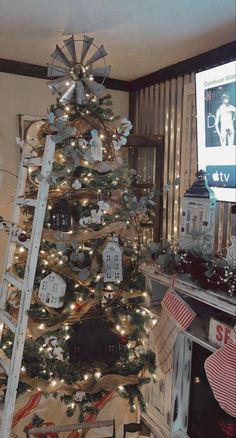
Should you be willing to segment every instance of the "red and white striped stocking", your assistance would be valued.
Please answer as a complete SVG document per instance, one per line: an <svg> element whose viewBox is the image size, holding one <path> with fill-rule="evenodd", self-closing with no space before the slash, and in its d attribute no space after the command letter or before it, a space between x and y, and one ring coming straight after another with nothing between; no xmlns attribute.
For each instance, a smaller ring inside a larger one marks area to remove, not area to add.
<svg viewBox="0 0 236 438"><path fill-rule="evenodd" d="M160 316L156 324L153 329L153 335L154 345L156 345L157 359L157 363L162 372L166 374L172 369L172 353L175 341L179 333L187 329L187 328L196 316L196 315L187 303L179 296L174 291L175 276L172 276L170 287L166 293L161 303L162 308Z"/></svg>

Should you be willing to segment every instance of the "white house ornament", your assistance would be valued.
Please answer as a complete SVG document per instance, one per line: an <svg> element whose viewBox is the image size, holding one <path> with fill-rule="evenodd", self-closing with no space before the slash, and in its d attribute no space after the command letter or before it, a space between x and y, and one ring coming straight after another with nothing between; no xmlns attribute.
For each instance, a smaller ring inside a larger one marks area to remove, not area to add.
<svg viewBox="0 0 236 438"><path fill-rule="evenodd" d="M189 189L185 193L182 199L182 210L179 241L180 247L187 250L197 246L201 248L202 252L209 255L213 254L214 244L214 231L215 217L216 199L213 190L209 188L208 183L206 179L205 172L201 170L195 174L197 178Z"/></svg>
<svg viewBox="0 0 236 438"><path fill-rule="evenodd" d="M66 283L63 278L59 275L53 272L51 272L51 273L42 280L41 280L39 288L38 296L42 302L44 304L50 307L57 308L63 307L65 293L66 289Z"/></svg>
<svg viewBox="0 0 236 438"><path fill-rule="evenodd" d="M122 250L118 242L118 237L114 236L109 237L105 248L103 251L103 268L104 282L120 282L123 280L122 257Z"/></svg>
<svg viewBox="0 0 236 438"><path fill-rule="evenodd" d="M91 135L92 137L89 144L90 144L91 152L91 156L94 161L102 161L103 157L102 146L102 142L97 130L96 129L92 129L94 130L91 130Z"/></svg>

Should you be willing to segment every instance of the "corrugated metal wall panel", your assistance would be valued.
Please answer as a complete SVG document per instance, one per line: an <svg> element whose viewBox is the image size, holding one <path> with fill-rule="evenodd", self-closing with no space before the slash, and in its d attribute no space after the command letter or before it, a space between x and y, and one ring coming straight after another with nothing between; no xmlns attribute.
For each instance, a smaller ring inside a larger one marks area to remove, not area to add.
<svg viewBox="0 0 236 438"><path fill-rule="evenodd" d="M194 73L192 74L148 87L131 93L132 106L131 115L134 126L134 133L140 135L148 135L157 134L165 136L165 153L164 176L163 199L163 238L174 241L178 240L180 209L180 199L186 189L190 186L194 179L197 168L196 114ZM220 250L228 245L230 238L230 204L219 202L217 204L215 234L215 247L216 251ZM176 184L177 178L181 178L179 184ZM168 191L166 189L168 183L170 183L170 187Z"/></svg>

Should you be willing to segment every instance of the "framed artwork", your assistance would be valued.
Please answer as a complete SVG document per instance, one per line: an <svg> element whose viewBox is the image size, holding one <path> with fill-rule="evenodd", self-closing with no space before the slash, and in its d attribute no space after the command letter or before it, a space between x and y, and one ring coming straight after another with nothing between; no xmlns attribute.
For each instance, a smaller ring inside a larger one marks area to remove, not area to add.
<svg viewBox="0 0 236 438"><path fill-rule="evenodd" d="M35 149L38 145L38 139L37 135L40 128L45 122L46 118L41 116L21 115L19 115L19 136L28 143Z"/></svg>

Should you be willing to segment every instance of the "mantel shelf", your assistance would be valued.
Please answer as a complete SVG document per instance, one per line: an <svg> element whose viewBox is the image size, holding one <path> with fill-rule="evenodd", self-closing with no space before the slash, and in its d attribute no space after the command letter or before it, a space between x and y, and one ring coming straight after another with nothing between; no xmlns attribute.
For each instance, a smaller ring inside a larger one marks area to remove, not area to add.
<svg viewBox="0 0 236 438"><path fill-rule="evenodd" d="M202 289L190 280L185 278L187 277L183 275L177 275L175 282L175 290L185 294L201 302L211 306L235 317L236 317L236 297L230 296L224 292L215 292L211 290L206 290ZM157 267L152 264L143 264L141 269L143 274L147 277L159 282L161 284L168 287L170 283L170 276L157 271Z"/></svg>

